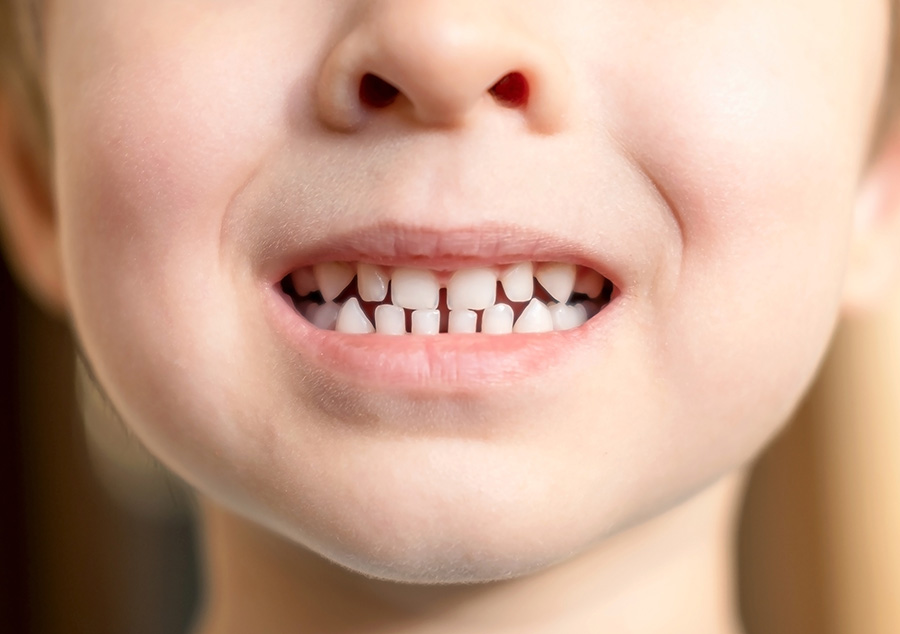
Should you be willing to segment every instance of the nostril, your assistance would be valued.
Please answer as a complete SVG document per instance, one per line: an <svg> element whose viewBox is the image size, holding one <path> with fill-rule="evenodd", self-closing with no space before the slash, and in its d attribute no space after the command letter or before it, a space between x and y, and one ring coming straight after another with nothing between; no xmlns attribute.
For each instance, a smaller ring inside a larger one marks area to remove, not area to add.
<svg viewBox="0 0 900 634"><path fill-rule="evenodd" d="M374 108L383 108L392 104L396 99L400 91L388 82L373 74L367 72L360 81L359 94L360 101L365 105Z"/></svg>
<svg viewBox="0 0 900 634"><path fill-rule="evenodd" d="M503 77L491 87L490 92L493 97L500 103L505 106L514 108L524 106L528 103L530 88L527 80L523 74L519 72L512 72Z"/></svg>

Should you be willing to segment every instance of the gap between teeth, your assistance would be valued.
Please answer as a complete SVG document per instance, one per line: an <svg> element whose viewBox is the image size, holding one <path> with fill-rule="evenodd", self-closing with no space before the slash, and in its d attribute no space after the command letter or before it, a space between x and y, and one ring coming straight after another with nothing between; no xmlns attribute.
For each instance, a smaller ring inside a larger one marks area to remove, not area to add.
<svg viewBox="0 0 900 634"><path fill-rule="evenodd" d="M535 333L572 329L581 326L609 302L612 285L596 271L572 264L553 262L536 263L523 262L501 267L476 267L441 273L421 268L397 267L392 269L365 263L327 262L296 270L283 284L300 313L318 328L352 334L435 335L442 333L483 333L488 334Z"/></svg>

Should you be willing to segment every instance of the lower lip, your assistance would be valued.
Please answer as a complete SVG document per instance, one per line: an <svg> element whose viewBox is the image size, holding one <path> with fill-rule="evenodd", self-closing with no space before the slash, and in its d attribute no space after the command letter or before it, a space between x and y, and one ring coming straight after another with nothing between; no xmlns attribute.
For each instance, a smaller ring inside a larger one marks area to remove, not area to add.
<svg viewBox="0 0 900 634"><path fill-rule="evenodd" d="M597 315L579 328L548 333L495 335L473 334L407 335L403 336L346 334L317 328L297 313L286 296L277 288L269 287L267 294L268 315L276 331L298 355L314 366L359 385L389 391L436 393L455 393L486 390L534 379L572 358L587 348L596 352L609 328L618 304L614 299Z"/></svg>

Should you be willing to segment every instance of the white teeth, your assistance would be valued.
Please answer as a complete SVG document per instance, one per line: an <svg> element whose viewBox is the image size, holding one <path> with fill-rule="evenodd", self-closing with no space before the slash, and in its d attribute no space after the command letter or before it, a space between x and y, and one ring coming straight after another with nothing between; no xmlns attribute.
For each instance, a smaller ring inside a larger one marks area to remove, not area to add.
<svg viewBox="0 0 900 634"><path fill-rule="evenodd" d="M575 283L574 292L586 295L593 300L599 297L602 292L605 280L598 272L589 269L583 268L579 270Z"/></svg>
<svg viewBox="0 0 900 634"><path fill-rule="evenodd" d="M357 274L358 293L363 301L372 302L380 302L385 299L387 292L390 278L383 268L375 265L361 263L358 265Z"/></svg>
<svg viewBox="0 0 900 634"><path fill-rule="evenodd" d="M449 309L453 310L462 309L481 310L492 306L496 300L497 272L490 268L460 269L453 274L447 286L447 304Z"/></svg>
<svg viewBox="0 0 900 634"><path fill-rule="evenodd" d="M477 326L477 314L471 310L460 310L451 310L449 314L448 333L475 333Z"/></svg>
<svg viewBox="0 0 900 634"><path fill-rule="evenodd" d="M533 298L516 321L513 331L517 333L538 333L553 331L553 321L549 310L545 304Z"/></svg>
<svg viewBox="0 0 900 634"><path fill-rule="evenodd" d="M508 334L512 332L514 315L512 308L508 304L499 303L485 310L482 316L482 325L481 332L488 334Z"/></svg>
<svg viewBox="0 0 900 634"><path fill-rule="evenodd" d="M538 266L535 276L546 291L555 299L561 303L566 303L570 298L574 288L576 273L576 268L574 264L558 263L543 263Z"/></svg>
<svg viewBox="0 0 900 634"><path fill-rule="evenodd" d="M402 335L406 334L406 318L404 309L402 307L386 304L376 307L374 315L376 332L379 334L398 335Z"/></svg>
<svg viewBox="0 0 900 634"><path fill-rule="evenodd" d="M533 266L531 262L524 262L507 267L500 276L500 280L504 291L508 299L516 302L527 301L531 299L534 293Z"/></svg>
<svg viewBox="0 0 900 634"><path fill-rule="evenodd" d="M329 302L321 305L312 304L306 313L306 317L318 328L325 330L334 330L338 315L341 307L333 302Z"/></svg>
<svg viewBox="0 0 900 634"><path fill-rule="evenodd" d="M439 310L423 309L419 309L412 312L412 333L422 335L435 335L439 334L440 328L440 319L441 315Z"/></svg>
<svg viewBox="0 0 900 634"><path fill-rule="evenodd" d="M293 295L298 311L317 328L355 334L374 333L393 335L407 334L408 311L412 311L410 332L422 335L438 335L443 325L447 333L540 333L578 328L602 309L605 302L587 301L570 304L573 292L583 299L601 297L608 281L598 272L569 263L551 262L538 263L522 262L502 267L474 267L453 272L446 284L446 306L441 298L441 283L436 272L428 269L399 267L392 270L375 264L339 262L327 262L301 268L291 273L289 285L283 287ZM510 303L496 303L498 280L509 302L528 303L517 319ZM536 289L544 300L543 290L535 288L535 279L555 301L544 302L534 297ZM322 305L312 301L316 289L325 301ZM350 297L342 306L333 300L341 296ZM373 321L366 316L372 305L376 303ZM356 277L356 294L346 290ZM384 304L390 291L390 303ZM364 311L361 301L367 303Z"/></svg>
<svg viewBox="0 0 900 634"><path fill-rule="evenodd" d="M291 274L291 280L294 290L298 296L303 297L317 290L318 286L312 269L308 267L305 267L296 271Z"/></svg>
<svg viewBox="0 0 900 634"><path fill-rule="evenodd" d="M324 300L327 302L334 300L347 287L354 277L355 273L352 267L345 263L339 262L319 263L312 268L318 288Z"/></svg>
<svg viewBox="0 0 900 634"><path fill-rule="evenodd" d="M576 328L584 324L587 320L587 312L583 304L570 305L562 304L557 304L549 308L552 319L553 329L558 331Z"/></svg>
<svg viewBox="0 0 900 634"><path fill-rule="evenodd" d="M361 308L357 299L354 297L346 301L340 310L338 315L335 329L339 332L353 334L368 334L373 333L375 329Z"/></svg>
<svg viewBox="0 0 900 634"><path fill-rule="evenodd" d="M434 272L424 269L398 268L393 271L391 282L392 303L401 307L413 310L424 309L433 310L438 307L440 292L440 285Z"/></svg>

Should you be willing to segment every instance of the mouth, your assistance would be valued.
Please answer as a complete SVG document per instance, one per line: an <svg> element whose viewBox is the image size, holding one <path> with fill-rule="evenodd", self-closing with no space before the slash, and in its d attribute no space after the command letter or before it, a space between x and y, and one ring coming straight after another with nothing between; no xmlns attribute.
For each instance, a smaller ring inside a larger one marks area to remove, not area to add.
<svg viewBox="0 0 900 634"><path fill-rule="evenodd" d="M606 337L607 323L612 322L622 289L575 245L544 235L523 237L522 233L509 231L426 232L391 227L354 234L302 252L279 256L281 272L268 283L270 314L277 329L306 364L368 388L435 393L478 391L541 375L586 348L595 349Z"/></svg>
<svg viewBox="0 0 900 634"><path fill-rule="evenodd" d="M322 262L295 270L281 280L280 287L300 316L319 329L358 335L380 334L394 336L408 335L477 334L489 335L534 334L579 328L610 303L614 288L610 281L590 268L566 262L519 262L502 266L484 266L445 271L419 267L386 267L370 262Z"/></svg>

